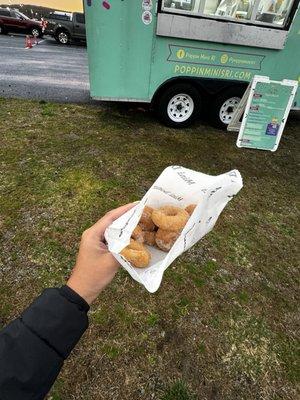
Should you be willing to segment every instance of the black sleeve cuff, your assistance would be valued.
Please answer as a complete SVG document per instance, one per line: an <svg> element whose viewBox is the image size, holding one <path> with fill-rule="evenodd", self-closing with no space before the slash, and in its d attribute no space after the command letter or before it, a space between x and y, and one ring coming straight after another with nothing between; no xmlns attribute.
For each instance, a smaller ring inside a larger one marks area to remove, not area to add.
<svg viewBox="0 0 300 400"><path fill-rule="evenodd" d="M46 289L21 315L21 319L25 326L39 337L58 353L64 359L66 359L81 337L87 328L88 324L87 312L89 308L88 304L76 293L69 287L65 286L59 289L57 288Z"/></svg>
<svg viewBox="0 0 300 400"><path fill-rule="evenodd" d="M69 286L65 285L66 286L62 286L59 290L60 294L67 298L69 301L77 305L78 306L80 310L85 311L86 313L89 311L90 307L88 303L77 293L72 289Z"/></svg>

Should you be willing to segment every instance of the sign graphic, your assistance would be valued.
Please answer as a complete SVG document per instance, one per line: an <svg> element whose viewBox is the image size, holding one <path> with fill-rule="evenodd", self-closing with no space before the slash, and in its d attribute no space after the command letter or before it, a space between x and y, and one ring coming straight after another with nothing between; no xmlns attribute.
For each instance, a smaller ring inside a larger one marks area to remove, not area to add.
<svg viewBox="0 0 300 400"><path fill-rule="evenodd" d="M142 20L145 25L147 25L151 24L153 17L151 12L149 11L144 11L142 14Z"/></svg>
<svg viewBox="0 0 300 400"><path fill-rule="evenodd" d="M153 4L152 0L142 0L142 9L145 11L151 11L153 6Z"/></svg>

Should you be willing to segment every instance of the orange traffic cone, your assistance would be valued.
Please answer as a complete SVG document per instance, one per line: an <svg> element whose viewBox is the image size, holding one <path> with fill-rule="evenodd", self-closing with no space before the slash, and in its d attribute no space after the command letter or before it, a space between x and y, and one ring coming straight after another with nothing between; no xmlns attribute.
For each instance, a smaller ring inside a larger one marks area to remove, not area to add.
<svg viewBox="0 0 300 400"><path fill-rule="evenodd" d="M31 37L28 35L27 34L25 41L25 47L28 49L32 48L32 46Z"/></svg>

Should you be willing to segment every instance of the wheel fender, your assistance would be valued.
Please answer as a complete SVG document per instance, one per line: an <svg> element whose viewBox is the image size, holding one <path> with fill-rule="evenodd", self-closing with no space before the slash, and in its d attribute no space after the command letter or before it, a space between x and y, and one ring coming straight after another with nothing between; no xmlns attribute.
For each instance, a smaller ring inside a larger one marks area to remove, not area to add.
<svg viewBox="0 0 300 400"><path fill-rule="evenodd" d="M61 25L58 25L54 31L54 35L56 35L60 32L65 32L69 35L70 35L70 31L65 27Z"/></svg>

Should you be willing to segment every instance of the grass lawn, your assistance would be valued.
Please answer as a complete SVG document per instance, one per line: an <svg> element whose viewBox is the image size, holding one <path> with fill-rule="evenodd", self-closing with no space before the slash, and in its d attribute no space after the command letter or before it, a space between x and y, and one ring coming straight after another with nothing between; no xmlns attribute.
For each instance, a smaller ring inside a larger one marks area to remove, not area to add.
<svg viewBox="0 0 300 400"><path fill-rule="evenodd" d="M299 188L297 165L300 137L299 121L289 120L277 153L239 149L235 145L236 135L220 132L203 123L182 131L163 127L149 114L136 106L124 105L105 106L48 104L28 101L0 99L0 325L4 326L46 287L64 284L74 263L81 232L111 208L141 198L162 170L169 165L180 165L210 174L219 174L237 167L244 178L244 187L224 211L213 231L180 258L166 271L162 285L156 294L149 294L123 270L92 307L89 328L65 365L48 399L57 400L220 400L297 399L299 379L299 345L297 338L299 323L299 274L297 267L296 235L298 214L296 201Z"/></svg>

